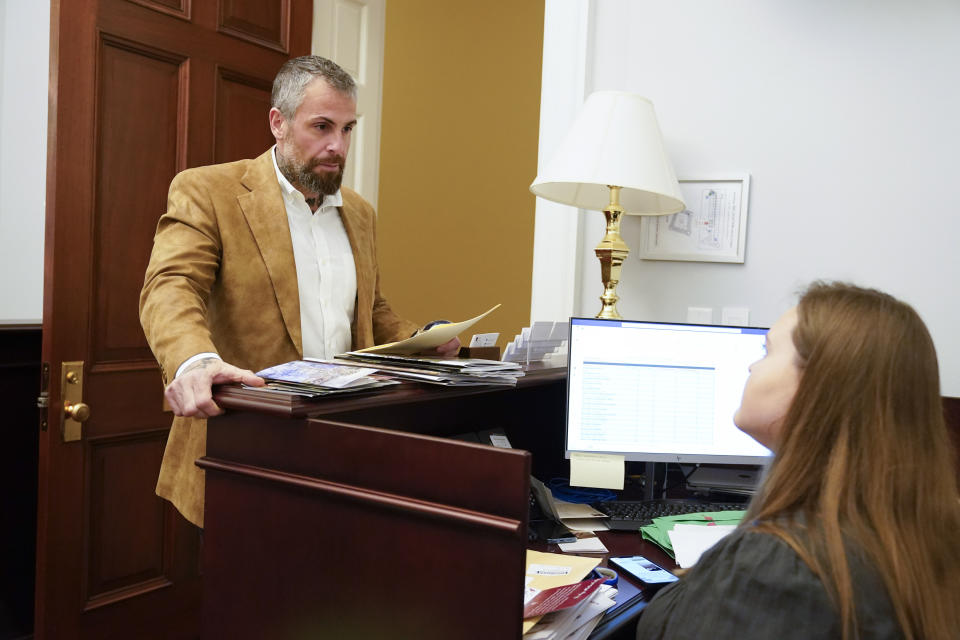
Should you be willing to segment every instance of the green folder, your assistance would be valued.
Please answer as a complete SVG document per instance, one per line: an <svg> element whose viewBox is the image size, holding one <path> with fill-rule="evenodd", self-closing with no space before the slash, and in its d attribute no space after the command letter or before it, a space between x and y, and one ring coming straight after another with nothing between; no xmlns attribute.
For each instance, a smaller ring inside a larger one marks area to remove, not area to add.
<svg viewBox="0 0 960 640"><path fill-rule="evenodd" d="M659 546L672 557L676 558L668 534L676 524L698 524L706 526L710 524L723 525L738 525L746 514L745 510L732 511L707 512L684 514L672 516L658 517L653 519L653 524L641 527L640 532L643 538Z"/></svg>

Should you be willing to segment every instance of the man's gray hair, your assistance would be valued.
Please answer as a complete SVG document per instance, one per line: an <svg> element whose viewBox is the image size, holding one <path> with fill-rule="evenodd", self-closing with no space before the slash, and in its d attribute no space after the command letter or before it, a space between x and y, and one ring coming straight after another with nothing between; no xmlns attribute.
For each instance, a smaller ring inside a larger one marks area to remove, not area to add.
<svg viewBox="0 0 960 640"><path fill-rule="evenodd" d="M357 87L352 77L338 65L332 61L319 56L309 55L288 60L277 73L273 83L271 99L271 106L277 108L285 118L292 119L302 101L306 86L316 78L322 78L335 90L356 100L357 96Z"/></svg>

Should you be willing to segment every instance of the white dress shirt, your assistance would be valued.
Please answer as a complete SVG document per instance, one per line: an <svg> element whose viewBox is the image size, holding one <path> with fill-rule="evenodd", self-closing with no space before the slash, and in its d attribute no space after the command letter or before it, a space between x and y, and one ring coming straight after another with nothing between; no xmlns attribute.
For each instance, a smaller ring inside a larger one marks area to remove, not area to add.
<svg viewBox="0 0 960 640"><path fill-rule="evenodd" d="M354 316L356 296L356 273L352 250L339 210L342 205L342 196L339 190L334 195L327 195L315 213L311 212L302 193L295 188L280 171L277 165L274 147L272 156L286 211L292 241L299 293L303 355L309 358L329 358L350 350L352 343L352 320ZM183 362L177 370L177 376L192 363L204 357L220 358L216 353L199 353Z"/></svg>
<svg viewBox="0 0 960 640"><path fill-rule="evenodd" d="M315 213L311 211L302 194L283 176L277 165L274 147L273 159L285 206L291 233L299 290L303 355L310 358L329 358L350 350L352 342L351 326L354 315L356 296L356 273L352 250L339 210L342 205L342 196L339 190L334 195L327 195Z"/></svg>

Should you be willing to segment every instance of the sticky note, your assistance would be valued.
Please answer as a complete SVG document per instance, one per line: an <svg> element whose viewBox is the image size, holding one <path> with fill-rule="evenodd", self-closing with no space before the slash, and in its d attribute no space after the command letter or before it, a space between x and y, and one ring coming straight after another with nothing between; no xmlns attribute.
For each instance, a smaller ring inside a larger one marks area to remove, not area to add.
<svg viewBox="0 0 960 640"><path fill-rule="evenodd" d="M571 472L570 485L576 486L615 489L622 490L624 486L625 468L624 455L576 452L571 452L570 457Z"/></svg>

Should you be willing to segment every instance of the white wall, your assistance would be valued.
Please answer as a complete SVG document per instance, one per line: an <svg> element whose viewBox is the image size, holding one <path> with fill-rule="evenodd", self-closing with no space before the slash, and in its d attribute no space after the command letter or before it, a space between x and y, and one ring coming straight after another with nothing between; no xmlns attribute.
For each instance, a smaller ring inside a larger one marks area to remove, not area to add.
<svg viewBox="0 0 960 640"><path fill-rule="evenodd" d="M588 2L567 2L563 0L546 0L541 89L541 104L538 151L538 171L548 162L588 93L586 84L592 5ZM531 321L560 319L570 316L579 295L578 262L569 258L577 253L582 217L576 209L537 197L535 215L533 267L531 289Z"/></svg>
<svg viewBox="0 0 960 640"><path fill-rule="evenodd" d="M954 187L960 167L960 88L955 64L960 58L960 5L952 0L834 0L830 1L712 0L592 0L589 45L580 53L587 62L587 92L604 88L636 91L652 99L678 176L694 178L747 171L752 177L745 265L644 261L638 258L640 219L627 218L622 233L634 251L626 262L620 288L620 312L627 318L684 321L688 306L712 307L717 323L723 306L747 306L753 326L768 326L795 301L797 289L815 278L841 279L885 290L913 304L928 323L939 351L943 394L960 397L960 236L953 221L959 210ZM571 314L594 315L599 308L599 269L592 249L602 236L602 213L583 212L577 266L580 293ZM547 0L547 11L555 10L559 0Z"/></svg>
<svg viewBox="0 0 960 640"><path fill-rule="evenodd" d="M4 0L0 5L0 97L0 324L39 323L42 313L47 125L47 102L50 6L49 0Z"/></svg>

